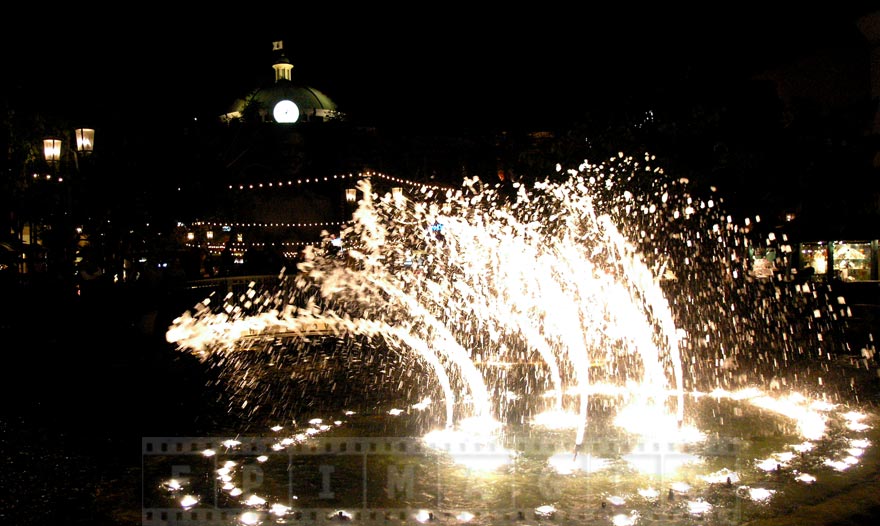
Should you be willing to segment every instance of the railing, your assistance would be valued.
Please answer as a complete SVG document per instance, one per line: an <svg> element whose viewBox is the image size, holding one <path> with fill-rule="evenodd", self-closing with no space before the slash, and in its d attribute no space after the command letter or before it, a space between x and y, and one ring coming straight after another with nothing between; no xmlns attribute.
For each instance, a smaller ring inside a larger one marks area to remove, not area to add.
<svg viewBox="0 0 880 526"><path fill-rule="evenodd" d="M254 282L256 288L265 285L277 284L279 278L278 274L272 274L270 275L257 275L235 276L216 278L208 278L188 281L186 284L186 290L202 294L207 297L213 292L215 292L224 296L229 293L238 294L244 293Z"/></svg>

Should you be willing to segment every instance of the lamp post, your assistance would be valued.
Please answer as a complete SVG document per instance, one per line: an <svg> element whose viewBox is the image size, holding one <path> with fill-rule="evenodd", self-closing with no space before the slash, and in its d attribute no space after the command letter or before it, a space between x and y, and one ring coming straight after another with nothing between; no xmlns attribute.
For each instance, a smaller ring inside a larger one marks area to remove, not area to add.
<svg viewBox="0 0 880 526"><path fill-rule="evenodd" d="M73 132L75 148L64 148L65 140L57 136L46 137L42 141L44 159L49 172L41 178L38 172L34 174L33 189L35 210L31 211L27 240L28 244L35 248L39 245L46 253L46 267L57 266L56 270L64 271L65 267L72 267L74 261L80 233L75 227L76 221L74 214L75 190L73 186L80 183L72 176L81 174L81 157L90 155L94 150L95 130L91 128L75 128ZM35 261L28 270L34 270Z"/></svg>
<svg viewBox="0 0 880 526"><path fill-rule="evenodd" d="M93 152L95 137L95 130L91 128L77 128L73 131L76 145L74 149L64 150L64 140L57 137L50 137L43 139L43 156L50 169L59 180L63 181L65 174L81 173L81 157L89 156ZM65 158L65 153L67 153L72 162Z"/></svg>
<svg viewBox="0 0 880 526"><path fill-rule="evenodd" d="M70 150L73 157L75 167L78 171L79 165L79 157L89 155L94 151L95 134L95 130L91 128L81 128L74 129L75 149ZM43 138L44 154L44 158L50 165L60 162L62 157L62 152L63 140L56 137Z"/></svg>

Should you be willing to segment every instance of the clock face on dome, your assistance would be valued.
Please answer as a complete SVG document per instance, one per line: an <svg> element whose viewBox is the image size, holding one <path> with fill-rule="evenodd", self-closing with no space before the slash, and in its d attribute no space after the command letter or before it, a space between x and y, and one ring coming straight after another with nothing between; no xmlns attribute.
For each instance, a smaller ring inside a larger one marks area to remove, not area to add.
<svg viewBox="0 0 880 526"><path fill-rule="evenodd" d="M277 123L294 123L298 120L300 113L296 104L292 101L284 99L278 102L275 106L273 111L273 115Z"/></svg>

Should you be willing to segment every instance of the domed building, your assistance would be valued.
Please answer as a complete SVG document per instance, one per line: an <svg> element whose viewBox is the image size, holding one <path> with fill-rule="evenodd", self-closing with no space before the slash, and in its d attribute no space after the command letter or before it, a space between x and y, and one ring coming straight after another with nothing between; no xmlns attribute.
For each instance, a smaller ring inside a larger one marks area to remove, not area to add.
<svg viewBox="0 0 880 526"><path fill-rule="evenodd" d="M351 216L356 203L356 183L363 174L373 169L377 149L374 129L352 125L329 96L318 89L293 80L293 65L284 53L282 42L273 44L273 79L234 101L230 107L206 133L202 158L212 160L211 176L203 179L213 193L208 197L207 189L192 206L202 209L195 221L185 227L186 245L215 257L230 253L238 265L237 272L260 273L266 270L250 263L258 258L269 261L268 267L278 267L278 260L294 260L304 246L319 243L339 233ZM377 187L398 185L376 174Z"/></svg>
<svg viewBox="0 0 880 526"><path fill-rule="evenodd" d="M299 122L320 122L342 118L343 114L339 112L336 104L327 95L315 88L293 82L292 77L293 65L283 52L283 43L275 42L273 46L276 56L273 68L275 72L274 83L256 89L245 98L236 100L221 119L226 122L237 119L256 119L266 122L293 124Z"/></svg>
<svg viewBox="0 0 880 526"><path fill-rule="evenodd" d="M363 160L343 150L353 144L353 130L336 104L328 95L316 88L293 80L293 65L284 52L282 42L273 42L273 76L241 98L236 99L220 117L220 122L226 125L221 144L224 151L224 176L231 185L249 185L262 180L276 181L280 178L305 177L322 177L332 173L363 169Z"/></svg>

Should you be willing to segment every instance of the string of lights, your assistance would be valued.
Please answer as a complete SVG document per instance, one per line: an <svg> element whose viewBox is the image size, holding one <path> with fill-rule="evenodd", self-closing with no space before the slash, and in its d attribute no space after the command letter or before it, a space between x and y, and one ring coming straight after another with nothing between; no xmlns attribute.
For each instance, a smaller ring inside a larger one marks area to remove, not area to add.
<svg viewBox="0 0 880 526"><path fill-rule="evenodd" d="M229 185L229 190L256 190L270 188L290 187L296 185L312 184L330 182L335 180L358 179L370 178L374 177L395 183L417 188L423 188L433 190L450 190L455 188L450 186L424 183L391 176L377 172L364 172L344 174L337 174L330 176L317 177L274 182L272 181L256 183L233 185Z"/></svg>
<svg viewBox="0 0 880 526"><path fill-rule="evenodd" d="M239 242L229 243L230 250L239 250L251 248L267 248L278 247L290 249L302 249L308 246L316 246L322 244L321 239L313 242L300 241L294 242ZM186 243L185 245L190 248L204 248L218 253L227 247L225 244L208 244Z"/></svg>
<svg viewBox="0 0 880 526"><path fill-rule="evenodd" d="M227 227L246 228L250 227L259 228L303 228L326 227L336 227L346 224L342 221L332 222L319 222L297 223L290 223L276 222L272 223L252 222L223 222L197 221L191 224L195 227Z"/></svg>
<svg viewBox="0 0 880 526"><path fill-rule="evenodd" d="M189 229L209 229L203 234L207 237L208 243L192 243L196 238L196 233L191 231L187 233L187 246L194 248L203 248L214 254L218 254L227 246L211 242L214 237L213 229L221 229L227 232L233 229L241 230L251 228L267 229L314 228L338 229L348 223L344 221L322 222L273 222L203 221L199 220L187 225L181 224L177 226ZM250 190L273 189L303 185L324 183L343 180L380 179L399 185L417 189L421 191L430 190L454 190L451 186L424 183L387 175L379 172L366 171L356 173L340 174L283 181L253 183L245 185L229 185L229 190L239 191ZM240 232L234 236L237 240L229 244L229 249L240 255L247 249L274 248L282 249L286 257L291 257L306 247L320 245L327 240L319 239L312 241L269 242L251 241L244 241L244 233ZM346 200L354 201L355 188L348 188L346 192ZM400 188L394 188L394 193L400 193Z"/></svg>

